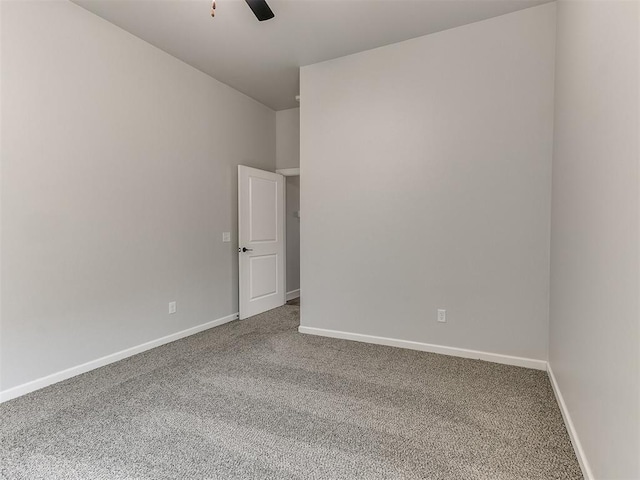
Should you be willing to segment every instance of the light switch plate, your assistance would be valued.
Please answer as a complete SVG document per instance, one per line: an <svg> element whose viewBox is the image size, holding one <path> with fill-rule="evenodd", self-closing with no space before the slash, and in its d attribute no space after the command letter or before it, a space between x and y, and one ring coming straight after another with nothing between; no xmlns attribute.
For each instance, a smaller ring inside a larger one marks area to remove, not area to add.
<svg viewBox="0 0 640 480"><path fill-rule="evenodd" d="M222 237L222 241L225 242L230 242L231 240L231 233L229 232L223 232Z"/></svg>

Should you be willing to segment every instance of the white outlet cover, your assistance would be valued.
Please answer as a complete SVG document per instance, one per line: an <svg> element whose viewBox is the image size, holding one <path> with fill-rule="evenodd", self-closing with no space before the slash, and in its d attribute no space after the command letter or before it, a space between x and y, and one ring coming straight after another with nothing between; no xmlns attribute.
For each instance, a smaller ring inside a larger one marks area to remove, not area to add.
<svg viewBox="0 0 640 480"><path fill-rule="evenodd" d="M177 312L177 302L173 301L169 303L169 314L173 314Z"/></svg>
<svg viewBox="0 0 640 480"><path fill-rule="evenodd" d="M444 309L438 309L437 312L437 321L443 323L447 322L446 321L446 310Z"/></svg>

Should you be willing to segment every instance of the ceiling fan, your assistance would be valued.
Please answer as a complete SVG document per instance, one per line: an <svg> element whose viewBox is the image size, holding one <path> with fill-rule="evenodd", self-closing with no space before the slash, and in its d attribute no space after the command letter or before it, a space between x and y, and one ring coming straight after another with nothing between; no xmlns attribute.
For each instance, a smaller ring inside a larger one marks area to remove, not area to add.
<svg viewBox="0 0 640 480"><path fill-rule="evenodd" d="M275 16L274 14L265 0L245 0L248 5L251 9L259 21L264 21L272 18ZM211 16L214 17L215 15L216 2L217 1L213 0L212 5L211 12Z"/></svg>

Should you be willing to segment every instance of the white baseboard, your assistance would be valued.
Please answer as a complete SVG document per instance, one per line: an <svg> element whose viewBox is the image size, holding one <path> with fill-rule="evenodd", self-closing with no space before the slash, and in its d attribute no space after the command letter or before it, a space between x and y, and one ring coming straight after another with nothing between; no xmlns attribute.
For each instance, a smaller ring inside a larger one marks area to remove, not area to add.
<svg viewBox="0 0 640 480"><path fill-rule="evenodd" d="M397 347L459 357L482 360L497 363L523 367L541 370L547 370L547 362L543 360L532 359L479 351L465 349L411 341L354 333L310 327L300 326L298 330L301 333L336 338L357 341L367 343Z"/></svg>
<svg viewBox="0 0 640 480"><path fill-rule="evenodd" d="M293 290L286 293L286 301L289 301L294 299L300 297L300 289L295 289L297 290Z"/></svg>
<svg viewBox="0 0 640 480"><path fill-rule="evenodd" d="M583 474L584 480L592 480L594 477L571 418L550 364L547 364L547 370L551 384L572 444L581 469Z"/></svg>
<svg viewBox="0 0 640 480"><path fill-rule="evenodd" d="M85 363L80 365L69 368L0 392L0 403L7 401L53 384L95 369L118 361L134 355L151 349L186 337L200 332L229 322L238 319L238 312L216 320L180 331L173 334L132 347Z"/></svg>

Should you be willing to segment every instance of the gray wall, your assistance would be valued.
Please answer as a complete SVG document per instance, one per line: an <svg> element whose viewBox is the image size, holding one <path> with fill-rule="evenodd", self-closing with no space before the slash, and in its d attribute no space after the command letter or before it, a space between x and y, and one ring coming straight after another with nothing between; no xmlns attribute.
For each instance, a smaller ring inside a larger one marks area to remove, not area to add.
<svg viewBox="0 0 640 480"><path fill-rule="evenodd" d="M640 8L637 2L619 1L560 1L558 7L555 131L552 210L551 260L550 346L549 361L594 477L601 479L640 479L640 313L638 305L640 296L639 177Z"/></svg>
<svg viewBox="0 0 640 480"><path fill-rule="evenodd" d="M269 170L275 170L275 112L69 2L2 2L2 184L1 389L6 389L117 351L237 312L237 167L239 163ZM178 301L178 314L168 315L168 301ZM233 232L232 243L222 243L222 231Z"/></svg>
<svg viewBox="0 0 640 480"><path fill-rule="evenodd" d="M546 5L311 66L301 68L301 168L303 173L301 196L301 287L304 291L301 325L547 360L549 268L549 245L555 22L555 4ZM436 323L436 308L447 308L448 323Z"/></svg>
<svg viewBox="0 0 640 480"><path fill-rule="evenodd" d="M287 291L291 292L300 289L300 218L294 214L300 210L300 177L286 177L286 237L287 241L286 252ZM300 164L300 141L299 108L295 108L276 112L276 163L278 169L291 168L298 168Z"/></svg>
<svg viewBox="0 0 640 480"><path fill-rule="evenodd" d="M291 168L298 168L300 165L300 108L294 108L276 112L276 163L278 169Z"/></svg>

